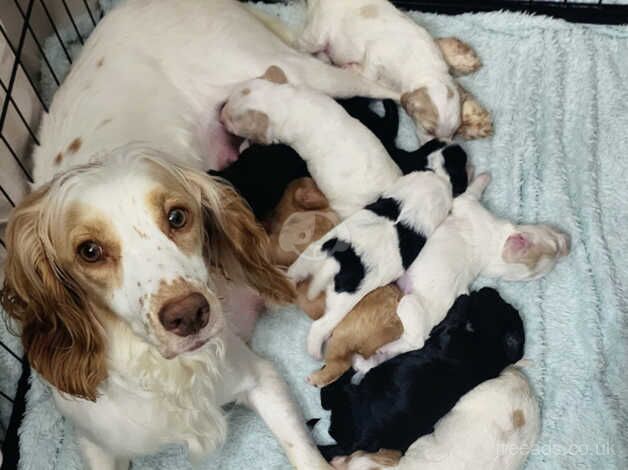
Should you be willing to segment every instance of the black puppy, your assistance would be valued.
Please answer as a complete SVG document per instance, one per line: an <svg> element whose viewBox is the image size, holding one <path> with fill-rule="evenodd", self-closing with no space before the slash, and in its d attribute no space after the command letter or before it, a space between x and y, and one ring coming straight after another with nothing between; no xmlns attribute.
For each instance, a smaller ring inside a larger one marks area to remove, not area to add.
<svg viewBox="0 0 628 470"><path fill-rule="evenodd" d="M352 371L347 372L337 381L323 388L321 392L321 403L324 409L331 410L330 434L338 445L320 446L321 451L328 461L336 456L349 455L358 450L376 452L383 448L404 451L420 437L433 431L435 423L449 411L463 395L482 382L498 376L505 367L521 359L524 348L524 331L522 321L516 309L502 299L495 289L484 288L479 291L458 297L445 319L431 331L431 335L422 349L400 355L369 371L358 386L351 383Z"/></svg>
<svg viewBox="0 0 628 470"><path fill-rule="evenodd" d="M254 144L243 151L235 163L221 171L209 171L212 175L221 177L231 183L248 203L259 220L266 218L277 205L289 183L298 178L310 176L304 161L291 147L279 144L265 146ZM467 156L463 149L457 144L450 144L434 139L411 153L398 148L395 143L399 124L398 106L393 100L384 100L385 115L380 117L370 107L371 99L359 97L337 101L351 116L359 120L377 136L404 174L414 171L422 171L427 168L429 154L442 150L446 170L450 176L454 197L465 191L468 182L466 170Z"/></svg>

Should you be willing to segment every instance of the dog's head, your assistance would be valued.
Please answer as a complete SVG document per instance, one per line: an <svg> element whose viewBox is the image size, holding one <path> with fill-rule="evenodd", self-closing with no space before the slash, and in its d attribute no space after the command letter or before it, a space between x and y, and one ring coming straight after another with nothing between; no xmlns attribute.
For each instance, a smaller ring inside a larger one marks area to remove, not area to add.
<svg viewBox="0 0 628 470"><path fill-rule="evenodd" d="M405 93L401 97L401 104L406 111L415 121L421 141L425 141L432 137L443 138L452 138L461 124L461 99L459 90L455 82L449 75L428 80L425 84L415 90Z"/></svg>
<svg viewBox="0 0 628 470"><path fill-rule="evenodd" d="M446 318L432 331L431 336L437 338L442 348L446 348L452 356L468 359L475 359L488 366L496 365L499 373L503 367L519 360L523 355L525 339L523 323L516 309L504 300L494 288L483 288L468 295L459 296L449 311Z"/></svg>
<svg viewBox="0 0 628 470"><path fill-rule="evenodd" d="M496 257L484 271L483 275L501 278L512 281L522 281L538 279L553 269L559 260L570 252L570 239L568 235L548 225L538 224L540 225L513 225L506 235L502 246L501 257Z"/></svg>
<svg viewBox="0 0 628 470"><path fill-rule="evenodd" d="M8 253L2 303L8 314L18 322L26 354L33 367L54 386L63 392L94 400L97 386L106 376L107 324L124 321L138 337L155 347L167 359L199 348L224 327L220 298L213 281L219 277L250 285L270 300L288 302L294 298L293 287L271 264L268 255L268 238L243 201L229 185L202 173L173 166L148 152L136 150L107 157L100 162L71 170L28 196L15 210L9 223L6 236Z"/></svg>
<svg viewBox="0 0 628 470"><path fill-rule="evenodd" d="M421 156L425 155L425 168L447 176L451 183L453 196L457 197L466 190L473 172L473 168L468 159L467 154L461 146L455 143L448 144L437 139L432 139L420 147L416 153Z"/></svg>

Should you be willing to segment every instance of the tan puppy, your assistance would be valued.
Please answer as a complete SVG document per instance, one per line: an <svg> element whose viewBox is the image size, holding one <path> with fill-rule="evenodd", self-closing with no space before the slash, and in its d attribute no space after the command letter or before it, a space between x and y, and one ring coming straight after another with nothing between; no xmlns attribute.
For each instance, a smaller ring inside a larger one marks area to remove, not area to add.
<svg viewBox="0 0 628 470"><path fill-rule="evenodd" d="M326 343L324 358L326 364L318 371L311 374L307 379L308 383L320 387L324 386L335 381L351 367L354 354L359 354L364 357L370 357L382 346L401 337L404 330L396 311L403 294L395 284L391 284L375 289L365 296L345 317L334 330L331 336ZM305 298L306 289L299 289L298 299ZM323 304L321 315L324 311L324 293L317 300Z"/></svg>
<svg viewBox="0 0 628 470"><path fill-rule="evenodd" d="M312 374L307 380L314 385L322 386L334 381L351 367L353 355L357 353L365 357L369 357L382 346L400 338L403 332L403 326L396 313L397 307L403 293L393 284L374 290L364 297L336 328L327 343L325 354L326 365L319 371ZM269 233L271 241L271 258L276 264L287 267L292 264L310 243L319 239L340 221L338 216L329 209L328 202L311 178L301 178L294 181L289 185L272 215L264 224ZM325 293L312 300L307 299L309 280L297 284L297 304L313 320L319 319L325 312Z"/></svg>
<svg viewBox="0 0 628 470"><path fill-rule="evenodd" d="M276 264L287 268L294 262L310 243L319 239L340 221L338 215L329 208L329 203L312 178L298 178L288 185L279 203L269 218L263 224L270 236L271 243L270 248L271 261Z"/></svg>

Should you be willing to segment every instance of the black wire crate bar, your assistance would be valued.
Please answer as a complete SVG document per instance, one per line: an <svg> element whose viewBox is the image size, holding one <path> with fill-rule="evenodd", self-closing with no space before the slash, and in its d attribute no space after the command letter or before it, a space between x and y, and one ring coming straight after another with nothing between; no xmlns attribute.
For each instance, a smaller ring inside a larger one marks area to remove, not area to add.
<svg viewBox="0 0 628 470"><path fill-rule="evenodd" d="M586 3L569 1L495 0L476 1L472 0L391 0L394 4L404 9L452 15L473 12L486 12L499 10L530 13L546 15L567 20L571 22L601 24L628 24L628 4L606 3L602 0L594 3Z"/></svg>

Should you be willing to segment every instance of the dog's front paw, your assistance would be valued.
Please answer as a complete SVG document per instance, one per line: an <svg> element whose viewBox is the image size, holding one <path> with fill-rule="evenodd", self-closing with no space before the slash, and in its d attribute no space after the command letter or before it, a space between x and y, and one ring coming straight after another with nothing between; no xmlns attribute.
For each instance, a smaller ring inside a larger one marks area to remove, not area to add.
<svg viewBox="0 0 628 470"><path fill-rule="evenodd" d="M325 369L324 365L323 368L310 374L306 379L306 383L307 383L318 388L321 388L330 382L326 379Z"/></svg>
<svg viewBox="0 0 628 470"><path fill-rule="evenodd" d="M469 98L462 103L462 114L461 125L456 133L466 140L488 137L492 135L493 131L493 125L490 113L473 98Z"/></svg>

